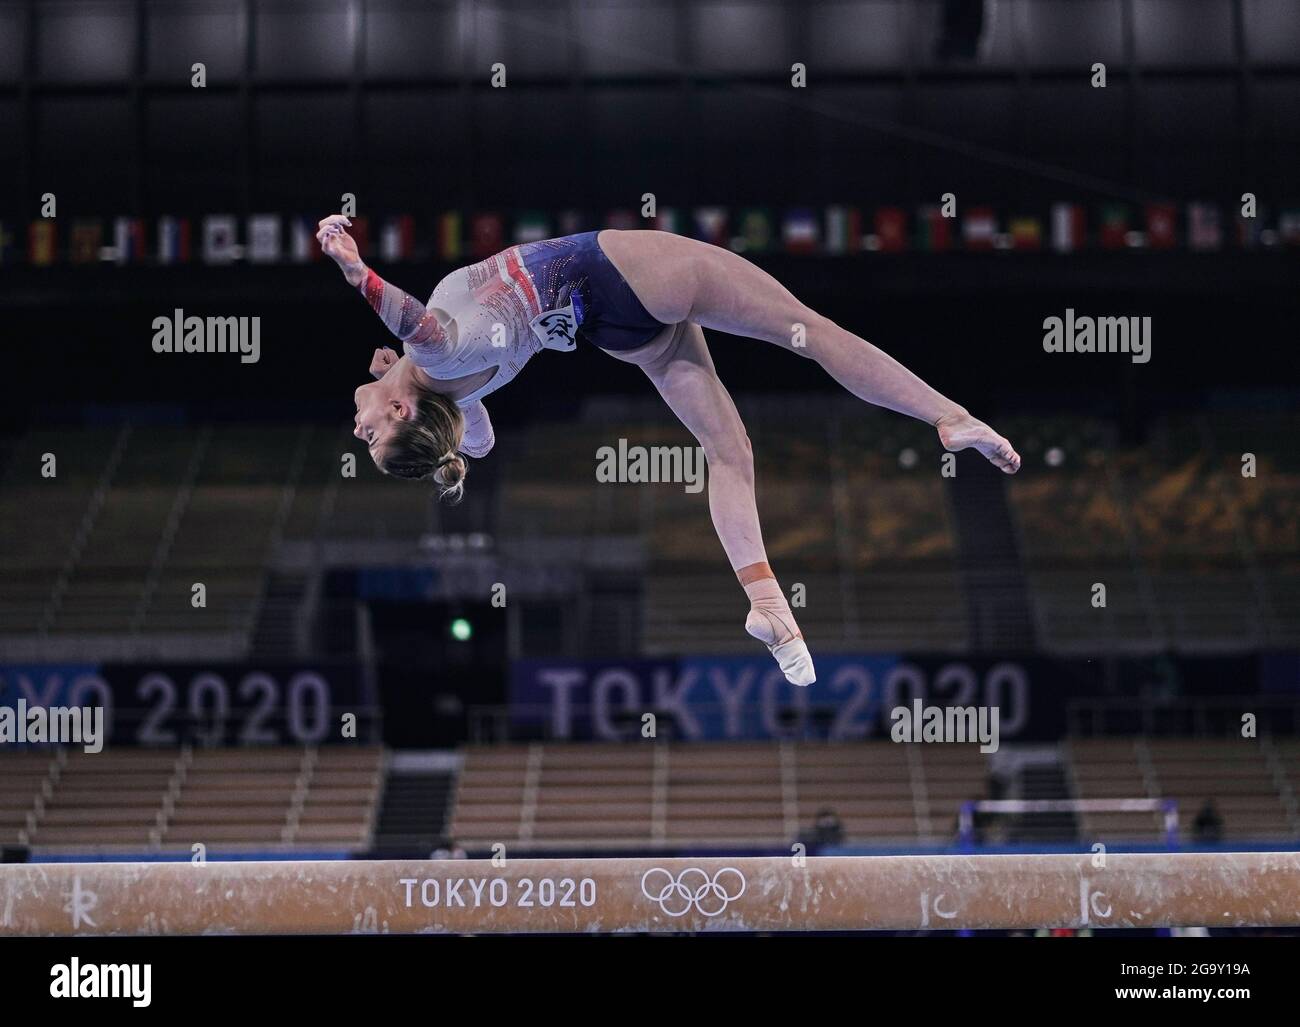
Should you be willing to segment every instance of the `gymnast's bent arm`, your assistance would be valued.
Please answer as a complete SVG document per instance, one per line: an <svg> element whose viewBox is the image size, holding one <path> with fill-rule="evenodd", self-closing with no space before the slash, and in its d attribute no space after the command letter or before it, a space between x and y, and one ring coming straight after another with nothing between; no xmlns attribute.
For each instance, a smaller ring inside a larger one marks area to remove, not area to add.
<svg viewBox="0 0 1300 1027"><path fill-rule="evenodd" d="M446 335L434 314L420 301L382 279L361 260L355 242L344 229L350 222L344 215L331 215L320 222L317 237L325 253L337 262L349 284L359 289L392 333L403 342L417 363L423 363L417 358L431 356L446 340Z"/></svg>

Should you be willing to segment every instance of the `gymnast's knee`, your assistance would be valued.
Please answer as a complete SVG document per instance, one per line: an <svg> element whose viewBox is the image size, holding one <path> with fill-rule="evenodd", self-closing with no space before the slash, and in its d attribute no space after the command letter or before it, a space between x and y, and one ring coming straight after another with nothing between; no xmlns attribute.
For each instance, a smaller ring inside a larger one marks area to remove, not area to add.
<svg viewBox="0 0 1300 1027"><path fill-rule="evenodd" d="M708 465L714 473L725 467L745 480L752 481L754 477L754 465L752 445L746 432L742 430L734 433L729 432L718 438L708 440L702 443Z"/></svg>

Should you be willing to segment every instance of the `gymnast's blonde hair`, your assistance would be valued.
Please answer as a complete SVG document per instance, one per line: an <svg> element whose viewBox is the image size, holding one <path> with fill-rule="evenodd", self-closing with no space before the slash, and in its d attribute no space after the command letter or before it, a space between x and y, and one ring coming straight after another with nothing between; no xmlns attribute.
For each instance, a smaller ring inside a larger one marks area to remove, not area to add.
<svg viewBox="0 0 1300 1027"><path fill-rule="evenodd" d="M415 417L399 422L375 457L376 464L385 474L409 480L434 480L439 486L439 497L452 503L459 502L463 496L467 464L458 451L464 432L465 422L463 413L455 402L416 383Z"/></svg>

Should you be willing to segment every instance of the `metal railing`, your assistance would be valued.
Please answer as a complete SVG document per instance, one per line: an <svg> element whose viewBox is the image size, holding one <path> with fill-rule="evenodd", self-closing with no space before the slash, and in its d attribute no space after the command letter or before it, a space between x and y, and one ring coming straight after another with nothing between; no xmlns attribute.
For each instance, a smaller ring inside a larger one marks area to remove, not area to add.
<svg viewBox="0 0 1300 1027"><path fill-rule="evenodd" d="M1170 799L1108 799L1021 800L984 800L966 801L960 805L958 823L958 840L961 845L972 849L976 846L975 819L977 814L982 812L1007 815L1104 812L1121 813L1162 813L1166 844L1171 848L1177 847L1179 840L1179 815L1177 801Z"/></svg>

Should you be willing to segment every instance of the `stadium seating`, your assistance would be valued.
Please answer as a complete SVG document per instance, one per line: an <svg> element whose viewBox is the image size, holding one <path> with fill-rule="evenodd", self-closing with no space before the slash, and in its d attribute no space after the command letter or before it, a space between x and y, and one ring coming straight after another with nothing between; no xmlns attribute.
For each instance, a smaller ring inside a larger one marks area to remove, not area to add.
<svg viewBox="0 0 1300 1027"><path fill-rule="evenodd" d="M975 746L901 746L881 741L860 743L545 744L472 747L463 751L447 822L410 825L431 838L444 837L473 852L501 844L518 851L646 851L703 848L785 849L798 840L816 843L814 827L824 812L834 815L843 844L871 847L954 845L961 805L985 798L995 764ZM363 852L386 841L375 833L383 794L396 780L380 748L329 746L312 749L250 749L118 750L97 754L20 751L0 754L0 844L26 844L39 854L190 853L201 843L209 853ZM1070 798L1095 802L1138 799L1177 804L1177 844L1300 839L1300 741L1129 738L1072 738L1059 748ZM1039 840L1085 843L1164 845L1169 837L1163 809L1126 811L1083 808ZM996 826L1003 814L980 815L986 842L1013 837ZM1219 822L1211 838L1197 818L1211 801Z"/></svg>
<svg viewBox="0 0 1300 1027"><path fill-rule="evenodd" d="M1179 815L1179 841L1196 841L1196 817L1207 802L1212 802L1222 820L1222 836L1225 840L1300 836L1300 821L1296 816L1294 782L1287 777L1286 753L1295 749L1292 743L1169 739L1077 739L1069 744L1075 796L1082 799L1141 798L1175 800ZM1163 837L1165 830L1160 813L1083 814L1080 827L1084 836L1150 841Z"/></svg>
<svg viewBox="0 0 1300 1027"><path fill-rule="evenodd" d="M297 644L311 616L326 545L335 561L354 566L417 559L421 539L439 533L449 515L426 489L382 476L339 426L267 424L140 425L34 431L7 441L0 456L0 636L14 657L157 654L172 650L198 659L248 656L261 622L263 651ZM1140 447L1122 443L1106 423L1071 417L1019 418L1001 426L1024 451L1024 469L1005 486L1040 646L1053 653L1293 646L1300 636L1300 449L1294 414L1167 417L1154 423ZM770 557L785 586L804 585L803 625L822 648L964 652L973 642L951 491L936 470L941 453L928 426L852 402L743 399L739 401L754 445L759 506ZM603 445L692 446L692 438L653 397L642 403L592 401L578 422L535 422L525 431L504 430L486 471L470 480L476 505L465 523L494 540L499 551L566 565L615 551L641 578L639 636L650 654L749 651L740 627L745 608L711 526L706 491L687 492L682 483L597 484L596 452ZM56 478L39 476L45 453L58 457ZM190 603L195 582L206 585L206 608ZM1106 585L1105 607L1092 603L1096 583ZM355 476L341 474L345 453L355 458ZM1254 477L1242 476L1244 453L1254 459Z"/></svg>
<svg viewBox="0 0 1300 1027"><path fill-rule="evenodd" d="M200 844L206 852L362 850L368 845L382 781L382 751L373 747L326 747L318 749L118 749L95 754L61 751L0 754L0 841L24 844L43 854L193 853Z"/></svg>
<svg viewBox="0 0 1300 1027"><path fill-rule="evenodd" d="M986 761L975 746L937 747L918 758L915 751L888 743L853 745L786 744L660 745L653 746L559 745L476 748L467 750L450 831L460 844L474 849L499 842L533 849L587 847L614 849L716 847L785 847L809 833L822 810L834 811L848 841L946 844L954 837L960 803L982 795Z"/></svg>

